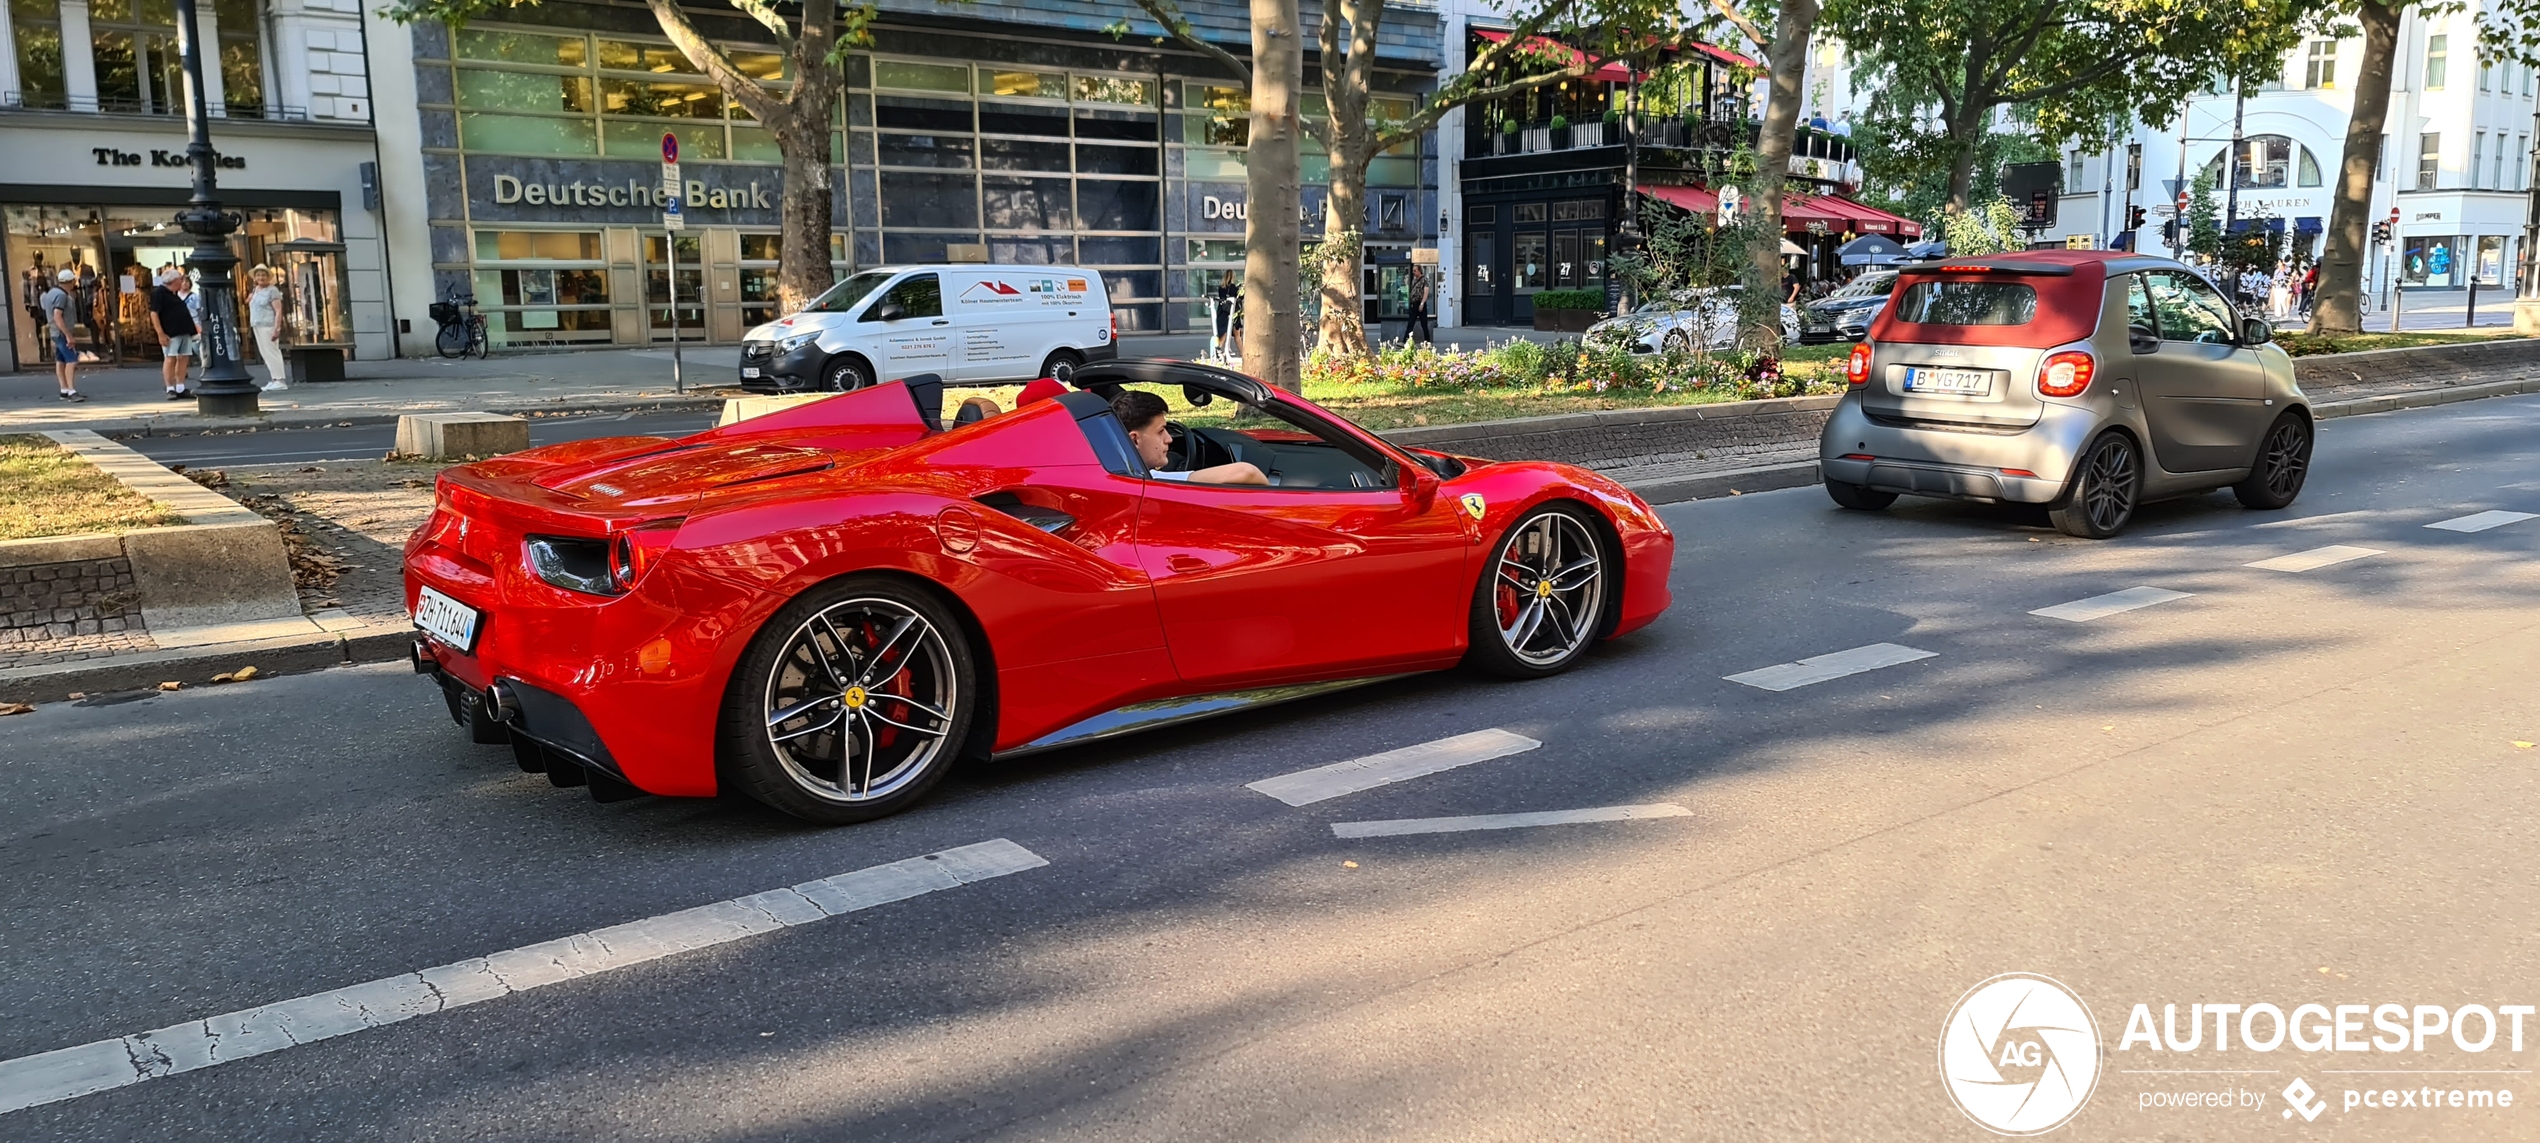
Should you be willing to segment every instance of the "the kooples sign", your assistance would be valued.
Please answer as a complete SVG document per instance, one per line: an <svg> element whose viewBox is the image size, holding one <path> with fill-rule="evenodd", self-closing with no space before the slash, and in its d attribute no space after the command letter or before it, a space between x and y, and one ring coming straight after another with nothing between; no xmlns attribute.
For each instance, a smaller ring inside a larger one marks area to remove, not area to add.
<svg viewBox="0 0 2540 1143"><path fill-rule="evenodd" d="M148 166L158 168L189 168L192 164L191 156L184 150L151 149L145 152L125 151L115 147L96 147L90 149L97 166ZM215 151L213 155L214 166L219 169L246 169L247 163L243 156L229 155Z"/></svg>
<svg viewBox="0 0 2540 1143"><path fill-rule="evenodd" d="M508 204L639 207L659 208L662 198L657 181L649 183L631 178L617 185L578 181L558 183L527 182L511 175L493 176L493 200L498 206ZM686 180L683 210L774 209L774 199L755 179L743 187L710 187L701 180Z"/></svg>

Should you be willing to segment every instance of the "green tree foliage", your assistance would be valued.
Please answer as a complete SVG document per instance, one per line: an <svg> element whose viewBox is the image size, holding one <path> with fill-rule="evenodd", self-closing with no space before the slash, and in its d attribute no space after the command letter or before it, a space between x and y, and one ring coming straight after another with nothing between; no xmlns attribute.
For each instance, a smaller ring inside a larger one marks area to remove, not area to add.
<svg viewBox="0 0 2540 1143"><path fill-rule="evenodd" d="M2217 175L2208 169L2199 172L2190 182L2189 201L2185 217L2186 231L2186 251L2206 261L2219 258L2223 245L2223 234L2220 223L2220 210L2216 200Z"/></svg>
<svg viewBox="0 0 2540 1143"><path fill-rule="evenodd" d="M1875 115L1854 121L1851 139L1864 174L1863 202L1925 223L1935 233L1950 201L1949 155L1944 148L1930 146L1931 138L1915 130L1912 124L1889 116ZM1978 143L1970 183L1975 188L1999 188L2005 166L2016 163L2055 161L2058 153L2025 131L1991 130Z"/></svg>

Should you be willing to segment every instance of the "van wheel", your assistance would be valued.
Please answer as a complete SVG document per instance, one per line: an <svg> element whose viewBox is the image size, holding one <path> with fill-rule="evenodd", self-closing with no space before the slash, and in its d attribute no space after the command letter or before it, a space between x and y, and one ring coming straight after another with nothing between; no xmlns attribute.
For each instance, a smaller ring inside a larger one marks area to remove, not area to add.
<svg viewBox="0 0 2540 1143"><path fill-rule="evenodd" d="M1897 498L1896 493L1872 489L1864 485L1829 479L1823 482L1829 497L1842 508L1863 511L1881 511L1892 505Z"/></svg>
<svg viewBox="0 0 2540 1143"><path fill-rule="evenodd" d="M2102 433L2083 455L2078 471L2061 496L2049 506L2049 517L2060 531L2080 538L2101 539L2117 535L2130 520L2138 499L2142 472L2135 444L2121 433L2111 431Z"/></svg>
<svg viewBox="0 0 2540 1143"><path fill-rule="evenodd" d="M875 381L870 367L851 355L832 359L824 370L819 388L823 391L842 392L858 390L871 386Z"/></svg>
<svg viewBox="0 0 2540 1143"><path fill-rule="evenodd" d="M1072 383L1073 374L1082 363L1081 355L1072 350L1063 349L1052 352L1042 365L1038 376L1055 379L1063 383Z"/></svg>

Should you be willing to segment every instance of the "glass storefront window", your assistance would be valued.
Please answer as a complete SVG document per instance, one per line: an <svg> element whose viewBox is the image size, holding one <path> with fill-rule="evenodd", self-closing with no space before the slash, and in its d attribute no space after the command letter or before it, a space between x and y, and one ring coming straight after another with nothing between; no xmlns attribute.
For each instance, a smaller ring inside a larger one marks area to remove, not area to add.
<svg viewBox="0 0 2540 1143"><path fill-rule="evenodd" d="M1143 106L1154 106L1157 100L1157 88L1152 80L1110 76L1078 75L1073 78L1074 99L1079 102L1123 104Z"/></svg>
<svg viewBox="0 0 2540 1143"><path fill-rule="evenodd" d="M1185 84L1185 142L1197 145L1242 147L1248 144L1249 114L1249 93L1245 88L1195 84Z"/></svg>
<svg viewBox="0 0 2540 1143"><path fill-rule="evenodd" d="M896 60L874 59L873 64L873 83L876 87L969 94L973 90L968 66L935 64Z"/></svg>
<svg viewBox="0 0 2540 1143"><path fill-rule="evenodd" d="M602 235L596 231L540 231L479 229L474 233L476 261L577 261L598 262L602 257Z"/></svg>
<svg viewBox="0 0 2540 1143"><path fill-rule="evenodd" d="M478 229L472 235L477 270L473 276L474 290L488 320L489 337L496 346L525 346L612 341L611 297L601 232Z"/></svg>
<svg viewBox="0 0 2540 1143"><path fill-rule="evenodd" d="M1531 293L1546 287L1548 274L1547 235L1542 232L1521 232L1512 236L1511 244L1513 284L1519 293Z"/></svg>
<svg viewBox="0 0 2540 1143"><path fill-rule="evenodd" d="M563 114L587 114L593 110L591 81L588 77L550 73L514 72L462 68L457 74L455 94L458 107L520 112L541 112Z"/></svg>
<svg viewBox="0 0 2540 1143"><path fill-rule="evenodd" d="M1185 177L1192 180L1213 181L1238 181L1246 179L1248 175L1244 154L1240 152L1190 150L1185 152Z"/></svg>
<svg viewBox="0 0 2540 1143"><path fill-rule="evenodd" d="M645 317L653 340L671 340L674 330L670 300L671 277L667 259L675 251L677 262L677 337L681 342L705 340L703 294L702 239L694 234L682 234L675 247L667 246L664 236L645 236L643 243Z"/></svg>
<svg viewBox="0 0 2540 1143"><path fill-rule="evenodd" d="M727 157L723 131L716 127L653 121L634 121L611 118L604 121L604 153L613 157L649 158L659 160L661 136L666 132L679 137L682 159L719 160Z"/></svg>
<svg viewBox="0 0 2540 1143"><path fill-rule="evenodd" d="M18 72L21 106L35 109L60 109L67 105L58 0L8 0L15 41L14 49Z"/></svg>
<svg viewBox="0 0 2540 1143"><path fill-rule="evenodd" d="M601 106L607 114L696 119L722 118L723 98L720 91L709 84L640 80L606 77L600 83Z"/></svg>
<svg viewBox="0 0 2540 1143"><path fill-rule="evenodd" d="M65 266L75 270L74 341L92 360L113 363L155 361L160 349L147 317L147 291L164 270L183 267L193 251L192 239L172 224L173 207L122 207L109 209L59 205L8 206L3 257L14 272L13 284L23 293L38 276L49 285ZM232 240L241 285L239 323L245 325L245 284L256 267L270 268L285 292L286 342L349 342L344 275L336 216L332 211L247 207L238 210L243 224ZM34 322L17 322L17 363L40 363ZM21 310L33 304L32 296L21 301Z"/></svg>
<svg viewBox="0 0 2540 1143"><path fill-rule="evenodd" d="M681 50L670 45L601 39L597 44L597 61L600 68L658 73L702 74Z"/></svg>
<svg viewBox="0 0 2540 1143"><path fill-rule="evenodd" d="M579 68L588 64L587 42L581 37L563 37L533 33L470 27L459 31L455 37L454 54L458 59L496 61L505 63Z"/></svg>
<svg viewBox="0 0 2540 1143"><path fill-rule="evenodd" d="M462 112L459 116L462 141L468 149L475 151L533 154L591 155L597 152L593 123L587 119L547 118Z"/></svg>
<svg viewBox="0 0 2540 1143"><path fill-rule="evenodd" d="M1064 75L1043 72L995 69L983 67L978 72L978 94L985 96L1063 100L1067 98L1067 85Z"/></svg>
<svg viewBox="0 0 2540 1143"><path fill-rule="evenodd" d="M2505 238L2501 236L2479 236L2477 240L2476 276L2480 284L2492 286L2503 284L2503 258Z"/></svg>

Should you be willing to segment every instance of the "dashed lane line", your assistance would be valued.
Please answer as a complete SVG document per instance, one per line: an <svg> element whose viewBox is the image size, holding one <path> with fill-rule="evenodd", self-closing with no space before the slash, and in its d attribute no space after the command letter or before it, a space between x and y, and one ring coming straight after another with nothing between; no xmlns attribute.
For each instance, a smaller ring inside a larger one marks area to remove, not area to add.
<svg viewBox="0 0 2540 1143"><path fill-rule="evenodd" d="M2146 586L2139 586L2120 591L2087 598L2031 611L2031 615L2077 622L2087 622L2130 611L2190 597L2192 593L2188 593Z"/></svg>
<svg viewBox="0 0 2540 1143"><path fill-rule="evenodd" d="M1333 823L1331 828L1336 838L1364 838L1523 828L1567 824L1649 819L1690 816L1691 810L1677 804L1659 803L1547 811L1444 817L1397 819Z"/></svg>
<svg viewBox="0 0 2540 1143"><path fill-rule="evenodd" d="M1782 692L1859 673L1933 657L1937 653L1890 643L1880 643L1817 656L1728 676L1726 680L1770 691Z"/></svg>
<svg viewBox="0 0 2540 1143"><path fill-rule="evenodd" d="M2305 572L2374 555L2384 554L2383 550L2349 545L2332 545L2249 563L2243 566L2257 569L2295 573Z"/></svg>
<svg viewBox="0 0 2540 1143"><path fill-rule="evenodd" d="M496 953L433 968L89 1044L0 1061L0 1115L324 1040L848 913L1047 865L1046 859L1007 839L996 839Z"/></svg>
<svg viewBox="0 0 2540 1143"><path fill-rule="evenodd" d="M1533 750L1543 745L1539 741L1494 727L1249 783L1246 787L1292 806L1302 806L1352 793L1497 758Z"/></svg>
<svg viewBox="0 0 2540 1143"><path fill-rule="evenodd" d="M2464 533L2475 533L2535 518L2540 518L2540 514L2500 510L2491 510L2423 525L2427 528Z"/></svg>

